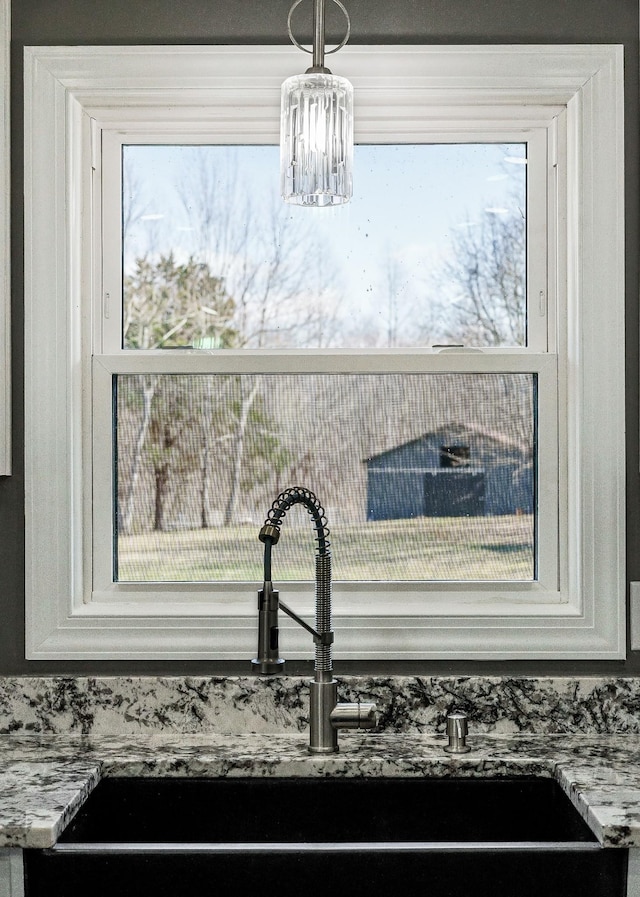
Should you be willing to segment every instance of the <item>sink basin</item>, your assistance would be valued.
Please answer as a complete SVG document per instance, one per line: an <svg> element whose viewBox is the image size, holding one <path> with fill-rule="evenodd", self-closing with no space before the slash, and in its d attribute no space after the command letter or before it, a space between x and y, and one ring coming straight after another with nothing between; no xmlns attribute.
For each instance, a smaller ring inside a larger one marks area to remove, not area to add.
<svg viewBox="0 0 640 897"><path fill-rule="evenodd" d="M480 778L323 778L228 778L217 779L146 778L108 778L102 781L60 839L61 844L88 842L219 842L268 843L481 841L486 842L570 842L595 843L596 839L554 780L539 778L484 779Z"/></svg>
<svg viewBox="0 0 640 897"><path fill-rule="evenodd" d="M378 778L106 779L100 783L52 850L25 852L27 896L83 893L90 881L92 895L196 895L201 894L248 895L257 889L272 891L279 897L326 897L326 893L353 897L426 892L432 897L463 897L479 895L530 897L614 897L625 892L626 850L604 850L553 779L511 778L382 779Z"/></svg>

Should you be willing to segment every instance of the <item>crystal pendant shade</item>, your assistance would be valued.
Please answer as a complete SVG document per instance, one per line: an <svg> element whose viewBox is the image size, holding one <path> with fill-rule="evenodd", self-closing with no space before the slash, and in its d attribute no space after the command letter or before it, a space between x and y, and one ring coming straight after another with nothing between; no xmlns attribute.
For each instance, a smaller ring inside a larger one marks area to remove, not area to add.
<svg viewBox="0 0 640 897"><path fill-rule="evenodd" d="M293 204L324 207L348 202L352 194L353 126L353 87L347 79L328 73L308 73L289 77L282 85L280 154L281 158L281 191L284 200Z"/></svg>

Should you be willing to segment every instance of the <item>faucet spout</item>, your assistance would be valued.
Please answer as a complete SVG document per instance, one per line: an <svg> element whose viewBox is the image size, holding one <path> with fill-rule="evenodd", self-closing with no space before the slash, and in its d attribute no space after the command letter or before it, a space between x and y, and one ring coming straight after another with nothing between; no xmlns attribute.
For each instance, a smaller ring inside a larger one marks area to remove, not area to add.
<svg viewBox="0 0 640 897"><path fill-rule="evenodd" d="M313 753L330 753L338 750L337 731L341 728L373 728L376 724L376 709L374 704L338 704L337 683L333 677L332 648L334 637L331 620L331 557L328 527L324 510L314 493L301 487L293 487L282 492L273 503L258 538L264 543L264 586L258 593L258 655L252 662L252 669L260 675L269 675L283 671L285 661L279 657L279 645L278 612L280 608L313 636L315 647L314 678L310 685L310 739L309 750ZM296 503L302 503L312 517L316 531L317 544L315 578L316 584L316 625L315 630L281 601L271 582L271 550L280 537L280 527L288 510Z"/></svg>

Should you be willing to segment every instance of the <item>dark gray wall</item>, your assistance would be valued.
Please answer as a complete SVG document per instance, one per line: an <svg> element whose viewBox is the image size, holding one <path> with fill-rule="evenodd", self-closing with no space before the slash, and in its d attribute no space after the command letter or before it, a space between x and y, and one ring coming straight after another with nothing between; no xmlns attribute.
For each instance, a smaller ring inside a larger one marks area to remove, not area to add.
<svg viewBox="0 0 640 897"><path fill-rule="evenodd" d="M14 426L14 476L0 480L0 675L60 673L248 673L248 663L124 662L25 662L24 653L23 361L22 128L22 47L35 44L237 43L287 43L286 24L290 0L12 0L12 258ZM640 579L640 533L638 455L638 77L638 0L385 0L345 0L352 19L352 43L619 43L625 46L627 284L628 528L628 579ZM639 651L623 662L594 663L430 663L342 664L337 672L470 673L474 672L515 674L640 673ZM329 32L341 33L342 21L332 11L328 22Z"/></svg>

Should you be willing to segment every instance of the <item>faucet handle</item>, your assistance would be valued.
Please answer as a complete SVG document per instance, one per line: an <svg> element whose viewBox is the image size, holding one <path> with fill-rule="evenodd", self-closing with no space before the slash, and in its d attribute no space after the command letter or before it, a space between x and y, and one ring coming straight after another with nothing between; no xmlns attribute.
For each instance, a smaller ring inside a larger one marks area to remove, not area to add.
<svg viewBox="0 0 640 897"><path fill-rule="evenodd" d="M448 744L443 749L449 753L465 753L470 751L470 747L466 743L466 739L468 732L467 714L459 710L455 710L447 715L446 724L446 733L448 737Z"/></svg>
<svg viewBox="0 0 640 897"><path fill-rule="evenodd" d="M330 717L331 724L334 729L371 729L376 727L377 723L377 709L375 703L363 702L355 703L337 703L331 712Z"/></svg>

